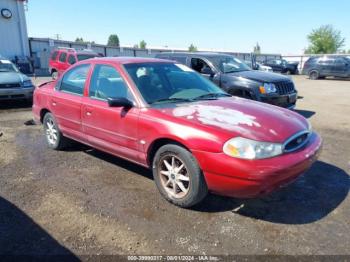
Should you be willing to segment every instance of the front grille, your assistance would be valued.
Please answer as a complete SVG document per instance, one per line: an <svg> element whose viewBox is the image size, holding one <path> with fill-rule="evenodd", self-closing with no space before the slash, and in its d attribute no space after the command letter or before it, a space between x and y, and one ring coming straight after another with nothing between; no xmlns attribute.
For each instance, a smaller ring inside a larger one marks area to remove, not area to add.
<svg viewBox="0 0 350 262"><path fill-rule="evenodd" d="M290 94L295 92L295 88L293 82L289 81L283 81L285 82L280 82L274 83L276 88L279 95L285 95Z"/></svg>
<svg viewBox="0 0 350 262"><path fill-rule="evenodd" d="M20 83L8 83L6 84L0 84L0 89L16 88L20 88L21 87Z"/></svg>
<svg viewBox="0 0 350 262"><path fill-rule="evenodd" d="M284 145L284 151L286 152L290 152L295 151L303 147L308 141L311 133L309 132L311 131L303 131L296 134L287 140Z"/></svg>

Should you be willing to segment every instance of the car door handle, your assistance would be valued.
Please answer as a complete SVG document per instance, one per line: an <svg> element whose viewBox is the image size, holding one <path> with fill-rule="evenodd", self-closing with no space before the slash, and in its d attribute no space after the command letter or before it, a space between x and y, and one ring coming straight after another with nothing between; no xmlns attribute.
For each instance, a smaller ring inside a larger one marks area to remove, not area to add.
<svg viewBox="0 0 350 262"><path fill-rule="evenodd" d="M88 111L86 111L86 115L89 116L93 115L92 114L92 112Z"/></svg>
<svg viewBox="0 0 350 262"><path fill-rule="evenodd" d="M52 105L55 106L58 104L54 101L52 101Z"/></svg>

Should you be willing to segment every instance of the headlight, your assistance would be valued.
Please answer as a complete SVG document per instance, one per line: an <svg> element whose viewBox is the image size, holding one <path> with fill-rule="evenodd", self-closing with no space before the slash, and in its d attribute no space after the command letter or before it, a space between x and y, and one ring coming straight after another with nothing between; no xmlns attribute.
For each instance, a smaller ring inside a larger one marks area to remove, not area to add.
<svg viewBox="0 0 350 262"><path fill-rule="evenodd" d="M23 87L32 87L33 85L32 81L31 80L27 80L23 82Z"/></svg>
<svg viewBox="0 0 350 262"><path fill-rule="evenodd" d="M224 144L223 151L226 155L237 158L248 159L262 159L269 158L283 154L283 145L278 143L260 142L244 138L238 137L232 139L228 141Z"/></svg>
<svg viewBox="0 0 350 262"><path fill-rule="evenodd" d="M270 83L265 83L264 85L259 87L260 93L264 94L275 93L277 90L274 84Z"/></svg>

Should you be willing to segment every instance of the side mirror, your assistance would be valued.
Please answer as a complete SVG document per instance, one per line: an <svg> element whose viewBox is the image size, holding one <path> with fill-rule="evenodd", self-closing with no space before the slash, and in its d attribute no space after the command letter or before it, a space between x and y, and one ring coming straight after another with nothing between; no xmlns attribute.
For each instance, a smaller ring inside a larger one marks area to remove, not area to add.
<svg viewBox="0 0 350 262"><path fill-rule="evenodd" d="M201 74L208 75L210 75L212 78L215 74L211 68L206 66L207 67L203 67L201 70Z"/></svg>
<svg viewBox="0 0 350 262"><path fill-rule="evenodd" d="M132 102L126 98L121 97L117 97L115 98L110 97L107 99L109 107L117 107L132 108L134 106Z"/></svg>

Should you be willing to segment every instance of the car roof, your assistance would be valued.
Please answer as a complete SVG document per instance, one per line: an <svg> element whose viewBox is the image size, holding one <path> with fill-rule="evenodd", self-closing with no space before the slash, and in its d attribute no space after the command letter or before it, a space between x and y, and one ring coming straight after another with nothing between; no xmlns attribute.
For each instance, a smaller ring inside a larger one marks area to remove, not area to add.
<svg viewBox="0 0 350 262"><path fill-rule="evenodd" d="M174 63L174 61L161 59L155 58L151 58L133 57L97 57L92 59L84 60L85 61L95 61L111 63L124 64L130 64L143 63L162 62L162 63L166 62L170 63Z"/></svg>

